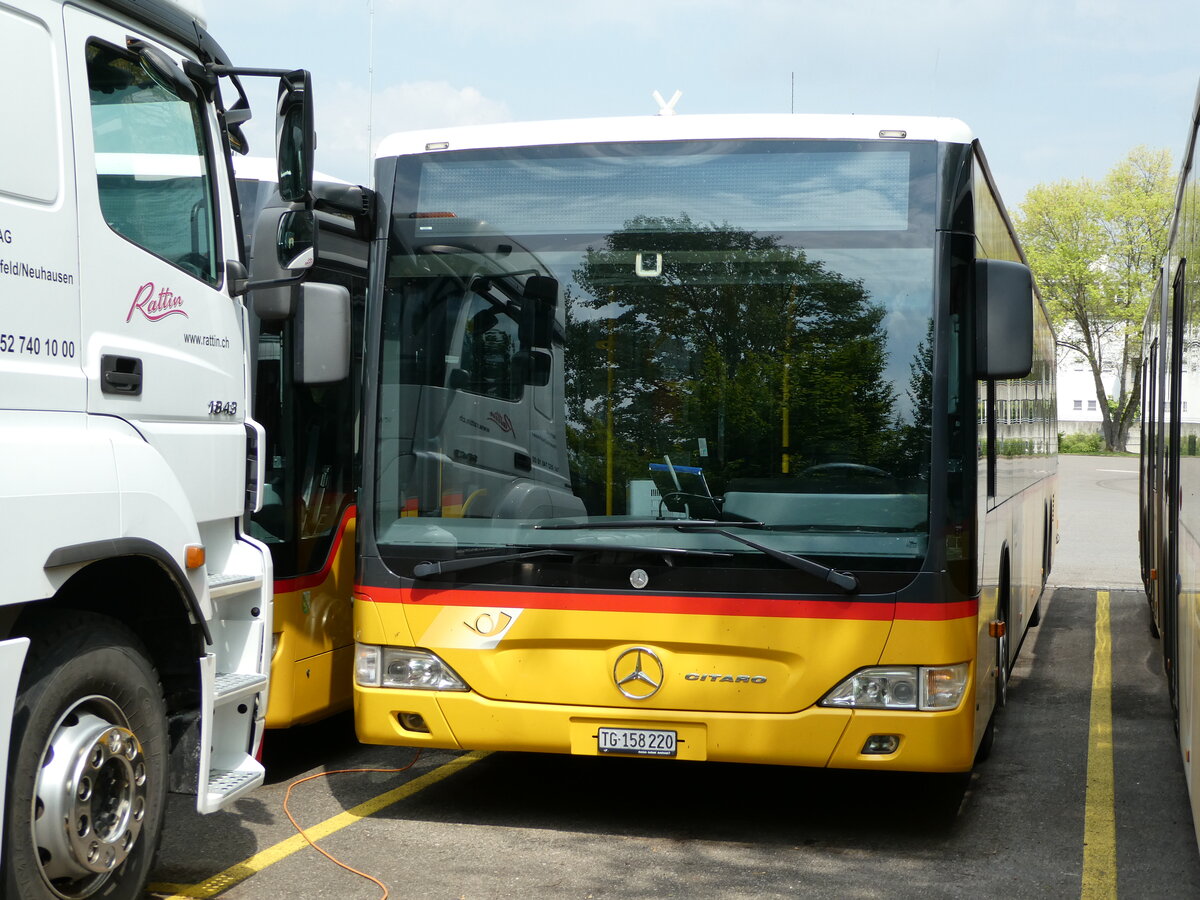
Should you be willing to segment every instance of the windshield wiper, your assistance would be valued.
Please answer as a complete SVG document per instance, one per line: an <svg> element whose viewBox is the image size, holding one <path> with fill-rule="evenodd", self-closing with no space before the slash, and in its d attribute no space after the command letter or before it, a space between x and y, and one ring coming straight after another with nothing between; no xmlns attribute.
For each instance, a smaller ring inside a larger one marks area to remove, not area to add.
<svg viewBox="0 0 1200 900"><path fill-rule="evenodd" d="M685 530L718 534L746 545L794 568L801 570L841 589L847 593L856 593L859 587L858 579L851 573L833 569L803 557L764 545L727 530L723 527L699 527L691 526Z"/></svg>
<svg viewBox="0 0 1200 900"><path fill-rule="evenodd" d="M604 544L590 545L555 545L529 550L466 557L440 561L424 561L413 567L413 579L422 579L444 573L470 570L495 564L536 558L555 557L575 558L579 554L605 552L668 556L718 558L727 559L732 556L730 552L688 548L611 545Z"/></svg>
<svg viewBox="0 0 1200 900"><path fill-rule="evenodd" d="M629 519L617 521L604 520L591 522L578 522L547 524L536 524L532 526L535 530L577 530L637 528L691 529L700 528L745 528L760 529L769 527L765 522L749 520L685 519L648 519Z"/></svg>
<svg viewBox="0 0 1200 900"><path fill-rule="evenodd" d="M742 521L728 522L712 519L637 519L621 521L602 521L587 523L568 523L533 525L535 529L554 530L644 528L670 528L685 532L712 533L722 535L759 551L794 568L801 570L841 589L847 593L855 593L859 588L858 579L851 573L834 569L800 556L763 545L728 530L734 528L766 529L772 527L760 521Z"/></svg>
<svg viewBox="0 0 1200 900"><path fill-rule="evenodd" d="M413 578L420 579L449 572L469 570L494 564L543 557L571 557L570 553L548 548L483 556L477 556L439 561L424 561L413 567Z"/></svg>

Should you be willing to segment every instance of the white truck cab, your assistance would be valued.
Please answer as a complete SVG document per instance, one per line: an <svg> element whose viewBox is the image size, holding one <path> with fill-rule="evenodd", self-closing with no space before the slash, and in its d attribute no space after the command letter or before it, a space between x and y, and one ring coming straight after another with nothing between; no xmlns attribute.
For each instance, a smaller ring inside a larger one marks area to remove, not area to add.
<svg viewBox="0 0 1200 900"><path fill-rule="evenodd" d="M0 491L0 572L0 758L5 759L0 896L16 898L140 897L160 834L167 790L195 791L200 812L217 811L262 782L264 769L256 759L264 721L270 657L271 556L243 529L244 517L260 502L262 429L248 416L247 288L230 154L245 147L238 126L250 115L238 77L263 75L279 79L280 185L297 207L281 217L280 250L290 267L305 265L305 233L311 234L312 108L308 73L234 69L206 30L199 4L157 0L0 0L0 56L20 78L0 94Z"/></svg>

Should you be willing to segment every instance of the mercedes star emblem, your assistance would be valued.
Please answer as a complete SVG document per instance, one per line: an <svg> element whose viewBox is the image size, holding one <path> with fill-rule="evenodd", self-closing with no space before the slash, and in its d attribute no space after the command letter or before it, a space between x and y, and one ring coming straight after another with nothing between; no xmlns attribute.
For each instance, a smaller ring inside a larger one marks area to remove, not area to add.
<svg viewBox="0 0 1200 900"><path fill-rule="evenodd" d="M613 676L617 689L627 698L634 700L644 700L654 695L662 685L664 678L664 668L657 655L651 650L645 647L633 647L621 653L614 664Z"/></svg>

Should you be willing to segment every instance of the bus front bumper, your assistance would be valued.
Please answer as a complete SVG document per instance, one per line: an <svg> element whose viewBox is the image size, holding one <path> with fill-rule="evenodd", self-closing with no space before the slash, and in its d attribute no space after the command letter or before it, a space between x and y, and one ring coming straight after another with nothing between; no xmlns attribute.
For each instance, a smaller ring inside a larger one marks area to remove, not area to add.
<svg viewBox="0 0 1200 900"><path fill-rule="evenodd" d="M603 755L597 737L601 728L676 732L674 759L925 772L959 772L971 769L975 753L975 730L969 691L959 710L935 713L813 708L789 714L722 713L663 710L567 706L490 700L472 692L406 690L355 686L354 701L357 735L363 743L463 750L543 752L580 755ZM893 752L864 752L873 738L896 738Z"/></svg>

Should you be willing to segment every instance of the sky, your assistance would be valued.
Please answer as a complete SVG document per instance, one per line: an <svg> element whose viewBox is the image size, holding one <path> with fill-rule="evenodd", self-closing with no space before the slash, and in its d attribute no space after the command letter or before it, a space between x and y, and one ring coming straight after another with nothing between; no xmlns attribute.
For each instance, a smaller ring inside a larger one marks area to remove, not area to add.
<svg viewBox="0 0 1200 900"><path fill-rule="evenodd" d="M561 0L205 0L209 30L238 66L308 68L313 74L318 136L317 169L354 183L369 184L370 148L392 131L497 122L657 113L654 91L669 99L678 89L677 113L837 113L950 116L964 120L981 141L1005 204L1014 210L1033 186L1084 177L1100 179L1138 145L1171 150L1177 168L1187 137L1200 71L1200 4L1194 0L605 0L593 3ZM272 153L274 85L248 78L255 117L247 131L255 155Z"/></svg>

